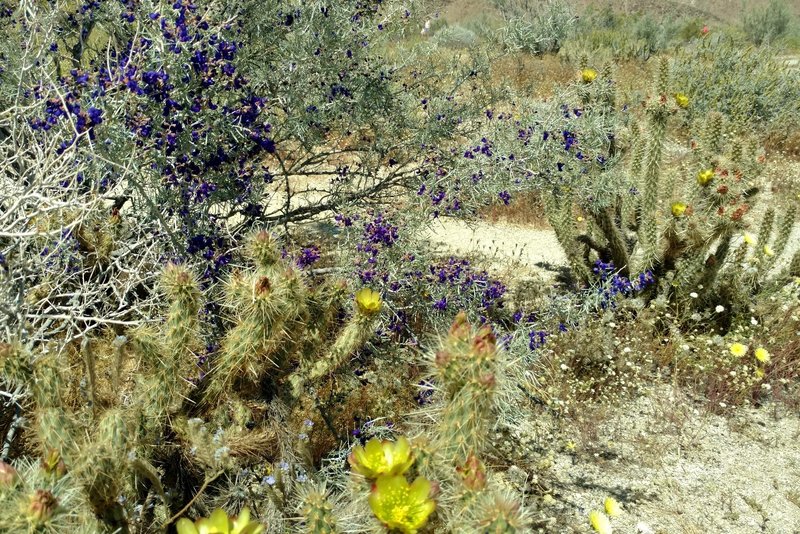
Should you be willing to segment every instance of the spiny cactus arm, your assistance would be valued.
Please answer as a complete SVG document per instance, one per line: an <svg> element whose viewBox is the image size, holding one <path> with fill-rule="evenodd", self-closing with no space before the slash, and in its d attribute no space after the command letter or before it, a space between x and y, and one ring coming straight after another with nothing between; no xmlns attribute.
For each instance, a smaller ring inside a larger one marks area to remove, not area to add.
<svg viewBox="0 0 800 534"><path fill-rule="evenodd" d="M356 293L355 300L355 312L348 323L338 335L331 348L324 357L301 368L289 377L293 397L298 398L302 393L305 385L337 371L349 356L364 346L373 334L382 306L382 300L378 293L368 288L363 288Z"/></svg>
<svg viewBox="0 0 800 534"><path fill-rule="evenodd" d="M610 212L610 207L592 212L593 217L598 226L601 230L608 243L608 248L615 266L619 271L620 275L626 278L630 276L629 254L624 240L619 229L615 224Z"/></svg>
<svg viewBox="0 0 800 534"><path fill-rule="evenodd" d="M301 492L298 496L298 512L303 525L303 532L310 534L336 534L341 531L338 529L337 520L334 503L331 502L329 493L325 487L324 483L320 485L309 484L302 486Z"/></svg>

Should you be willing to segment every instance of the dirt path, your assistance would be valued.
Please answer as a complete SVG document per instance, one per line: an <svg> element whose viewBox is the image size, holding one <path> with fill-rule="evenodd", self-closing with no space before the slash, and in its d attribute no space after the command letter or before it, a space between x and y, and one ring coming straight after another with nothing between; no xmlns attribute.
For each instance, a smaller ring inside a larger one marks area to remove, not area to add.
<svg viewBox="0 0 800 534"><path fill-rule="evenodd" d="M512 265L530 271L551 271L566 264L566 256L553 231L549 229L534 229L502 222L494 223L479 221L468 224L462 221L451 219L439 219L433 223L428 233L428 238L455 253L464 254L479 254L486 259L490 267L500 270L504 270Z"/></svg>

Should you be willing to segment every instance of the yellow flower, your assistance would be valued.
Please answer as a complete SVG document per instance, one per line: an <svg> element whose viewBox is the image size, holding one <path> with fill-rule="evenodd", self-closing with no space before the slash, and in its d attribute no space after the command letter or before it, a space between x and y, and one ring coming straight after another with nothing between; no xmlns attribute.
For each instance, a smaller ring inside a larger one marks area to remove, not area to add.
<svg viewBox="0 0 800 534"><path fill-rule="evenodd" d="M382 301L379 293L369 288L365 287L357 291L355 295L355 299L357 310L362 314L370 316L375 315L380 312L382 305Z"/></svg>
<svg viewBox="0 0 800 534"><path fill-rule="evenodd" d="M675 101L677 105L681 108L687 108L689 104L689 97L685 94L680 92L675 94Z"/></svg>
<svg viewBox="0 0 800 534"><path fill-rule="evenodd" d="M760 379L764 377L765 376L765 372L764 371L762 368L756 368L755 371L755 375L757 379Z"/></svg>
<svg viewBox="0 0 800 534"><path fill-rule="evenodd" d="M600 534L612 534L612 529L611 524L609 519L606 515L601 512L596 510L592 510L589 515L590 525L591 523L592 528Z"/></svg>
<svg viewBox="0 0 800 534"><path fill-rule="evenodd" d="M622 512L621 506L619 504L615 499L611 497L607 497L604 502L605 511L609 517L615 517L619 516Z"/></svg>
<svg viewBox="0 0 800 534"><path fill-rule="evenodd" d="M596 79L597 75L597 70L590 68L584 68L581 72L581 76L584 83L591 83Z"/></svg>
<svg viewBox="0 0 800 534"><path fill-rule="evenodd" d="M678 217L683 216L687 208L687 204L676 202L671 205L671 209L673 216Z"/></svg>
<svg viewBox="0 0 800 534"><path fill-rule="evenodd" d="M697 178L698 183L702 186L708 185L712 180L714 176L714 169L705 169L700 171L699 172Z"/></svg>
<svg viewBox="0 0 800 534"><path fill-rule="evenodd" d="M743 239L746 245L753 245L757 242L756 241L753 235L747 232L746 231L743 235Z"/></svg>
<svg viewBox="0 0 800 534"><path fill-rule="evenodd" d="M370 439L365 446L356 446L349 456L348 460L353 471L360 474L369 479L375 479L382 475L401 475L412 465L414 461L410 444L404 436L393 442L380 440L376 438Z"/></svg>
<svg viewBox="0 0 800 534"><path fill-rule="evenodd" d="M578 221L576 222L583 222L584 220L585 219L581 216L577 216L576 220Z"/></svg>
<svg viewBox="0 0 800 534"><path fill-rule="evenodd" d="M767 349L763 348L764 347L760 347L755 350L755 356L758 361L765 364L769 363L771 359L771 356Z"/></svg>
<svg viewBox="0 0 800 534"><path fill-rule="evenodd" d="M260 534L264 532L264 526L256 521L250 521L250 514L249 509L245 506L241 511L238 517L231 518L221 509L216 509L209 518L202 518L193 523L192 521L186 518L182 518L177 522L176 526L178 534Z"/></svg>
<svg viewBox="0 0 800 534"><path fill-rule="evenodd" d="M770 257L774 256L774 252L772 248L767 244L766 243L763 247L763 251L766 256Z"/></svg>
<svg viewBox="0 0 800 534"><path fill-rule="evenodd" d="M742 357L747 353L748 349L746 345L739 343L732 343L729 348L731 354L736 357Z"/></svg>
<svg viewBox="0 0 800 534"><path fill-rule="evenodd" d="M395 476L380 476L373 485L368 501L374 514L387 528L399 530L405 534L415 534L424 526L436 507L435 501L429 498L431 482L420 476L411 485L402 474Z"/></svg>

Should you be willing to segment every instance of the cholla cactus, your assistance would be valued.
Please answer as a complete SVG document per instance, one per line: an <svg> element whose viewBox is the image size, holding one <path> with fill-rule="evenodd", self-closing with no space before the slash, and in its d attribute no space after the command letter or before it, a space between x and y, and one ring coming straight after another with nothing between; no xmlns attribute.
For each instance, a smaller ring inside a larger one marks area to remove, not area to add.
<svg viewBox="0 0 800 534"><path fill-rule="evenodd" d="M497 380L496 369L497 348L494 335L487 325L474 332L465 315L462 311L455 319L442 348L436 355L435 364L438 378L447 396L440 423L437 447L447 458L456 463L464 463L471 453L479 453L483 447L488 434L493 395Z"/></svg>

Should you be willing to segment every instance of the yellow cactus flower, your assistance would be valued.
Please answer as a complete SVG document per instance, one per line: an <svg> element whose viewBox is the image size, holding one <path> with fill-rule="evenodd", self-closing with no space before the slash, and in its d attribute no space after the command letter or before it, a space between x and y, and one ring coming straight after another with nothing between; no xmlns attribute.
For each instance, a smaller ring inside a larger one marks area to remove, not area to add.
<svg viewBox="0 0 800 534"><path fill-rule="evenodd" d="M598 74L596 70L591 68L584 68L581 72L581 76L584 83L591 83L596 79Z"/></svg>
<svg viewBox="0 0 800 534"><path fill-rule="evenodd" d="M424 526L436 507L435 501L429 498L432 483L423 477L418 477L411 485L402 474L396 476L382 476L377 479L368 498L370 506L375 516L389 529L395 529L406 534L415 534Z"/></svg>
<svg viewBox="0 0 800 534"><path fill-rule="evenodd" d="M619 516L622 512L621 506L615 499L611 497L607 497L604 502L605 511L608 516L613 518Z"/></svg>
<svg viewBox="0 0 800 534"><path fill-rule="evenodd" d="M745 355L748 351L748 347L741 343L732 343L729 348L731 354L736 357L741 357Z"/></svg>
<svg viewBox="0 0 800 534"><path fill-rule="evenodd" d="M369 479L375 479L382 475L401 475L414 463L410 442L404 437L400 437L396 442L382 441L376 438L369 440L365 446L358 446L354 448L348 458L352 471L360 474Z"/></svg>
<svg viewBox="0 0 800 534"><path fill-rule="evenodd" d="M755 237L751 234L747 232L746 231L743 235L743 239L745 244L749 245L753 245L757 242L756 241Z"/></svg>
<svg viewBox="0 0 800 534"><path fill-rule="evenodd" d="M697 179L698 183L702 186L708 185L712 180L714 176L714 169L705 169L698 172Z"/></svg>
<svg viewBox="0 0 800 534"><path fill-rule="evenodd" d="M596 510L592 510L589 515L590 524L594 530L600 534L612 534L612 529L611 524L609 518L605 514L601 512Z"/></svg>
<svg viewBox="0 0 800 534"><path fill-rule="evenodd" d="M765 256L771 257L775 255L775 254L772 248L767 244L766 243L763 247L763 251Z"/></svg>
<svg viewBox="0 0 800 534"><path fill-rule="evenodd" d="M671 211L674 217L679 217L683 216L687 208L686 204L680 202L676 202L671 205Z"/></svg>
<svg viewBox="0 0 800 534"><path fill-rule="evenodd" d="M355 301L357 309L360 313L370 316L375 315L380 312L382 305L382 300L380 294L376 291L366 287L357 291L355 295Z"/></svg>
<svg viewBox="0 0 800 534"><path fill-rule="evenodd" d="M680 92L675 94L675 101L679 108L687 108L689 105L689 97L685 94Z"/></svg>
<svg viewBox="0 0 800 534"><path fill-rule="evenodd" d="M250 521L250 514L249 509L245 507L241 511L238 517L231 518L221 509L217 509L207 518L202 518L194 522L186 518L182 518L177 522L176 527L178 534L262 534L264 531L264 526L256 521Z"/></svg>
<svg viewBox="0 0 800 534"><path fill-rule="evenodd" d="M755 356L758 361L764 364L768 364L771 360L771 356L767 349L763 348L764 347L760 347L755 350Z"/></svg>

